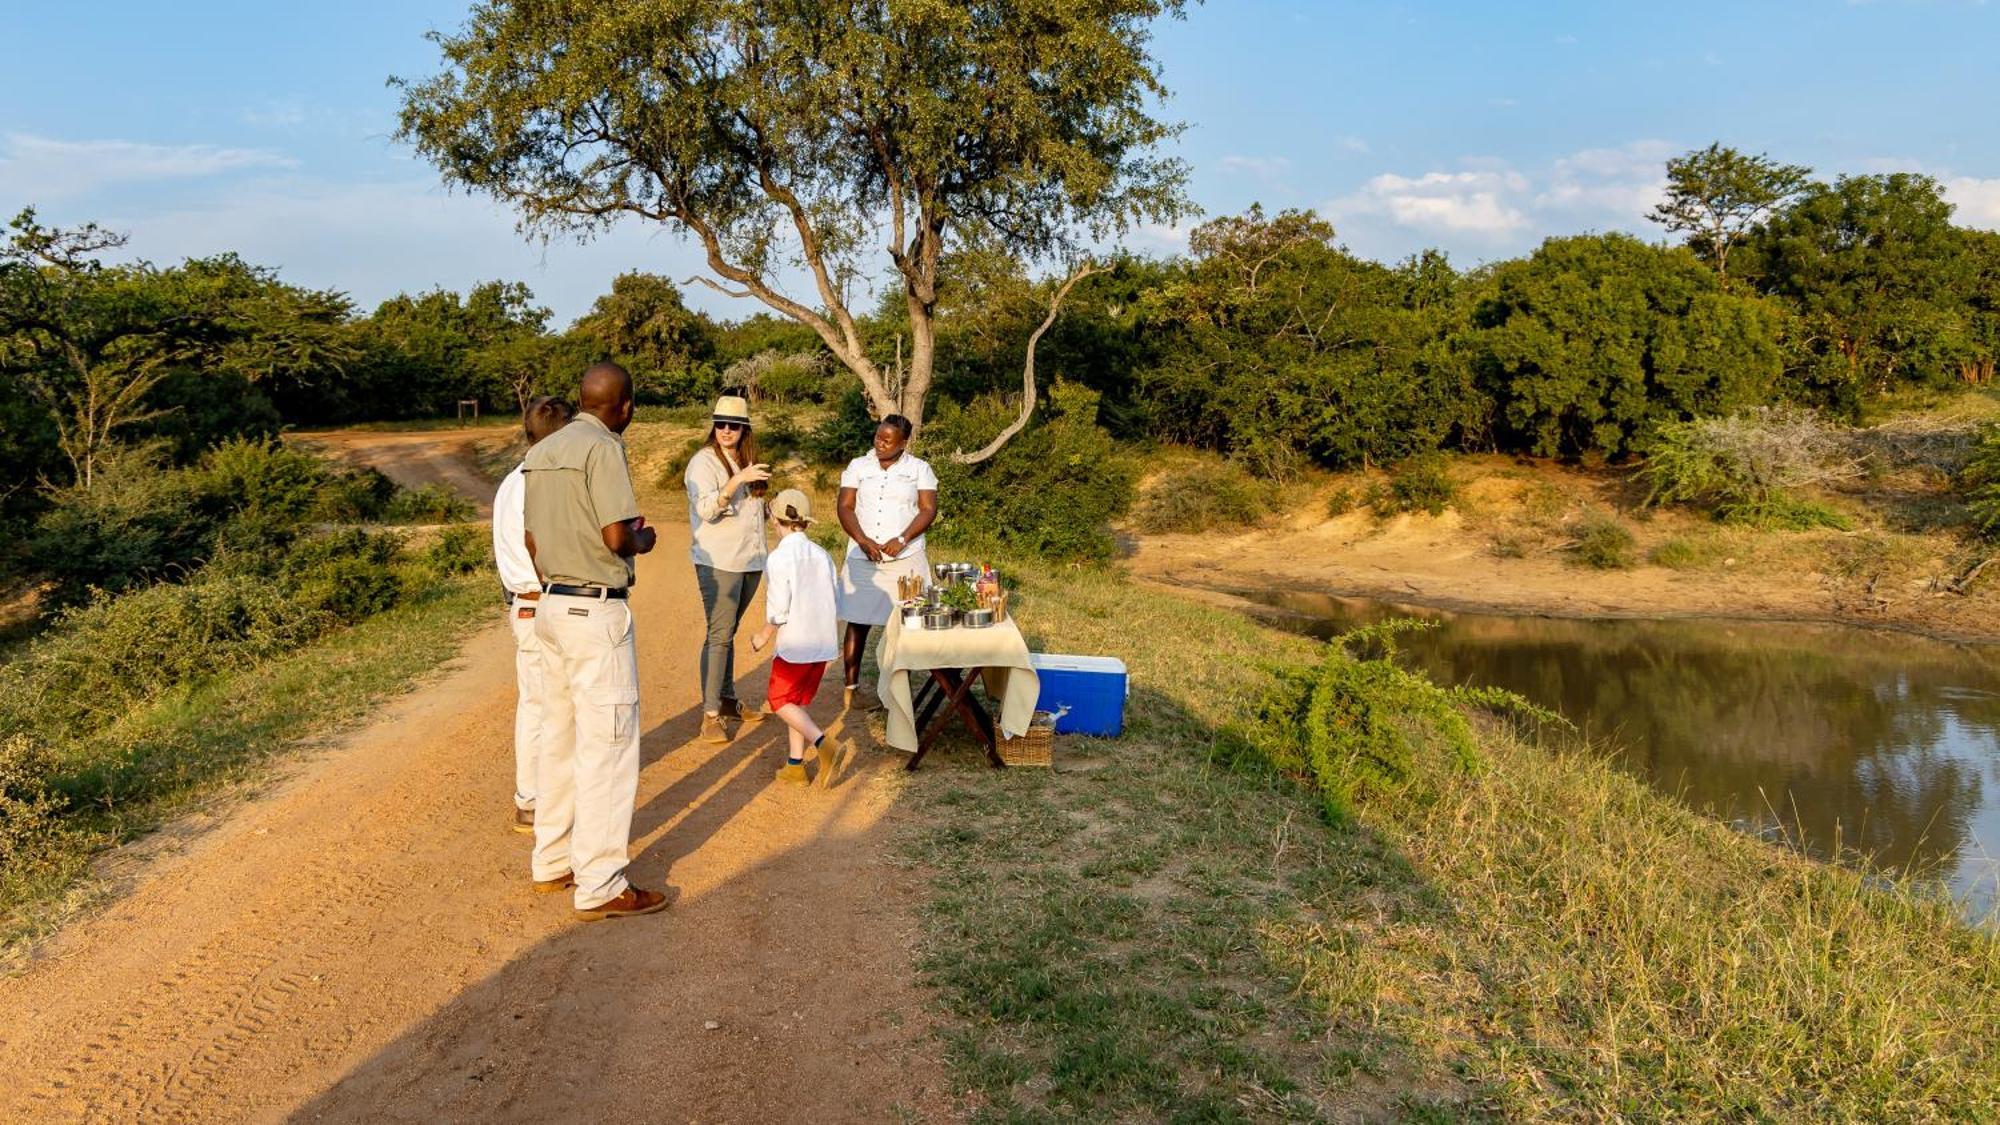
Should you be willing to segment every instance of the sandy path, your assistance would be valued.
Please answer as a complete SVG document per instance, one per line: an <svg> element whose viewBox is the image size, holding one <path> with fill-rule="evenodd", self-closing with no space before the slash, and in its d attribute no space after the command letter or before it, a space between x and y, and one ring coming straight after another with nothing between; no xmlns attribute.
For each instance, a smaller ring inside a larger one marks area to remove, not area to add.
<svg viewBox="0 0 2000 1125"><path fill-rule="evenodd" d="M472 460L474 449L485 440L505 440L512 432L487 427L462 430L391 432L348 430L294 435L290 440L320 453L356 464L375 467L400 485L413 488L432 483L446 483L479 505L480 518L491 517L492 486L478 472Z"/></svg>
<svg viewBox="0 0 2000 1125"><path fill-rule="evenodd" d="M899 779L891 759L864 749L861 772L830 794L774 787L782 728L770 721L720 748L697 743L693 643L700 615L680 521L661 517L662 543L642 564L636 598L646 733L632 872L641 885L677 887L680 901L664 916L590 924L574 922L567 898L528 891L527 837L510 831L512 650L498 620L472 638L456 666L155 863L120 902L59 938L32 970L0 984L0 1121L473 1120L743 1121L936 1119L950 1114L910 968L911 900L883 847ZM748 698L761 698L762 665L740 661ZM837 718L838 688L822 692L821 721Z"/></svg>

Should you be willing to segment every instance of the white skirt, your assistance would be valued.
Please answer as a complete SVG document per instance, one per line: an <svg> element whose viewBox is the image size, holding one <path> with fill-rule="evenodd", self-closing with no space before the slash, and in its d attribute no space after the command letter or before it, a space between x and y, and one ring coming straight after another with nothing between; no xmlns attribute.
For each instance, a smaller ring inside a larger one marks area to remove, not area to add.
<svg viewBox="0 0 2000 1125"><path fill-rule="evenodd" d="M842 620L854 624L873 626L885 625L896 610L897 579L907 575L928 575L930 569L925 550L917 550L895 560L876 563L863 556L851 554L846 556L840 579L839 615Z"/></svg>

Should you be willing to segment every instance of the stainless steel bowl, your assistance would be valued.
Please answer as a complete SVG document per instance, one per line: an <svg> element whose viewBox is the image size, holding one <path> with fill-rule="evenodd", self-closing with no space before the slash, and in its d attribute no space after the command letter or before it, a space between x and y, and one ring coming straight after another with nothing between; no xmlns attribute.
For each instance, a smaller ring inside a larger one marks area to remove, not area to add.
<svg viewBox="0 0 2000 1125"><path fill-rule="evenodd" d="M952 628L957 622L958 612L948 607L927 608L922 615L922 627L927 630L944 630Z"/></svg>
<svg viewBox="0 0 2000 1125"><path fill-rule="evenodd" d="M994 610L988 608L976 608L963 612L961 623L965 628L982 628L991 627L995 622Z"/></svg>
<svg viewBox="0 0 2000 1125"><path fill-rule="evenodd" d="M921 627L923 614L925 607L923 601L904 603L901 609L902 623L905 628L916 628Z"/></svg>

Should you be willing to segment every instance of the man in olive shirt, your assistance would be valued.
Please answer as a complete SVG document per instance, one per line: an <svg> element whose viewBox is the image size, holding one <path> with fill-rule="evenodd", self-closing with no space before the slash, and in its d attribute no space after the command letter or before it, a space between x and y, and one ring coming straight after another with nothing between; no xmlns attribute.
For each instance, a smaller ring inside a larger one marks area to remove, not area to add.
<svg viewBox="0 0 2000 1125"><path fill-rule="evenodd" d="M586 920L654 913L668 905L664 893L631 887L625 875L639 768L639 701L632 615L628 603L635 556L652 550L657 534L640 519L622 439L634 411L630 374L616 364L600 363L585 371L579 391L580 412L572 422L532 448L524 460L526 544L545 585L536 622L546 684L532 870L536 891L550 893L573 887L577 915Z"/></svg>

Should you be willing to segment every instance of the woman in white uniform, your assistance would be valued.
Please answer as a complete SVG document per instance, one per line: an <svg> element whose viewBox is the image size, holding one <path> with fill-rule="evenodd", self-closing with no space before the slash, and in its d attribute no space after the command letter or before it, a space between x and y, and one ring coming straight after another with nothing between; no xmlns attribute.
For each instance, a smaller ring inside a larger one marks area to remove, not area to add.
<svg viewBox="0 0 2000 1125"><path fill-rule="evenodd" d="M930 465L907 451L912 424L900 415L888 415L878 424L870 452L852 461L842 473L837 508L838 521L850 538L840 582L840 618L848 623L842 647L847 703L872 708L878 705L876 696L858 692L862 658L870 629L885 624L896 609L897 579L909 575L929 574L923 535L937 517L937 479Z"/></svg>

